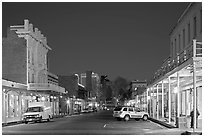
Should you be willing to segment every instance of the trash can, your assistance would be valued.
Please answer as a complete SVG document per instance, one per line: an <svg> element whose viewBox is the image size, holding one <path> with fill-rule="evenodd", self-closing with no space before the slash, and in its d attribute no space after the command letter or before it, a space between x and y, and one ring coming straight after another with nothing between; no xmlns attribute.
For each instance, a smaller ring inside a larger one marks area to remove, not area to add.
<svg viewBox="0 0 204 137"><path fill-rule="evenodd" d="M185 117L177 117L176 120L176 126L179 128L187 128L187 118Z"/></svg>

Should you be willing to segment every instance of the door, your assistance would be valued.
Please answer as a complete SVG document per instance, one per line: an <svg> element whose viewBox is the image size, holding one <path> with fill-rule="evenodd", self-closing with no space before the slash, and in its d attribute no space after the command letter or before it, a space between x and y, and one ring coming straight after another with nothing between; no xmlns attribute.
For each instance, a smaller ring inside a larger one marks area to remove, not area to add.
<svg viewBox="0 0 204 137"><path fill-rule="evenodd" d="M129 108L129 110L128 110L131 118L135 118L136 114L135 116L135 112L133 108Z"/></svg>
<svg viewBox="0 0 204 137"><path fill-rule="evenodd" d="M135 108L134 110L135 114L134 118L141 118L142 117L142 113L139 108Z"/></svg>

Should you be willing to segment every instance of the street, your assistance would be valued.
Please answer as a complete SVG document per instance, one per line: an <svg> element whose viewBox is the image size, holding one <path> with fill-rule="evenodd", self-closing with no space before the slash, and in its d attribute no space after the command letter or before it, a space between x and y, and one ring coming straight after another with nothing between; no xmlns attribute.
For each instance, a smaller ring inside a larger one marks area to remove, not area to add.
<svg viewBox="0 0 204 137"><path fill-rule="evenodd" d="M93 113L89 113L77 115L69 116L61 118L56 118L49 122L23 124L20 124L11 126L7 126L2 128L2 134L5 135L132 135L163 134L172 134L169 129L168 129L150 121L145 121L141 120L137 121L133 119L127 122L123 121L118 121L112 117L112 111L98 111L100 112ZM173 133L176 134L176 132Z"/></svg>

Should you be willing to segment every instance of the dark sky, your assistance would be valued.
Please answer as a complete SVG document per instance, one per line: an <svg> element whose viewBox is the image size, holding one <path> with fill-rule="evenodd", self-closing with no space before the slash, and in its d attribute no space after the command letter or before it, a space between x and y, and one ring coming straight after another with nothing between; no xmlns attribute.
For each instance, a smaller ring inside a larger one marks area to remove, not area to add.
<svg viewBox="0 0 204 137"><path fill-rule="evenodd" d="M104 3L102 2L92 3L88 2L82 3L73 3L69 2L65 3L21 3L23 2L13 3L2 3L2 23L3 35L5 38L7 27L11 25L20 25L24 23L23 20L28 19L36 27L40 29L47 38L48 44L52 49L49 53L49 71L55 74L66 75L79 72L84 72L87 70L91 70L101 75L106 74L113 81L118 75L129 80L147 80L152 77L156 70L161 67L162 61L168 57L170 52L169 41L169 33L176 23L178 19L189 3L177 3L179 2L169 3L165 2L163 3L153 2L155 3L123 2Z"/></svg>

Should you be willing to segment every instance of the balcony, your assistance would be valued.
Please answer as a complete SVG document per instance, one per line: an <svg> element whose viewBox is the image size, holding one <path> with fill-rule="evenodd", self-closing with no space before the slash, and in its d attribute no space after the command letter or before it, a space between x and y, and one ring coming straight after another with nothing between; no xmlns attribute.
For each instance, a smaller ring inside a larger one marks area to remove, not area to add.
<svg viewBox="0 0 204 137"><path fill-rule="evenodd" d="M162 65L161 68L156 71L154 76L148 81L148 85L152 84L155 81L164 76L164 75L178 67L188 60L193 58L198 60L202 60L202 43L200 42L194 41L193 44L189 45L184 51L179 54L174 58L170 58L170 57L165 60Z"/></svg>
<svg viewBox="0 0 204 137"><path fill-rule="evenodd" d="M49 90L61 93L65 93L65 88L52 84L48 83L29 83L28 86L28 90L38 90L45 91Z"/></svg>

